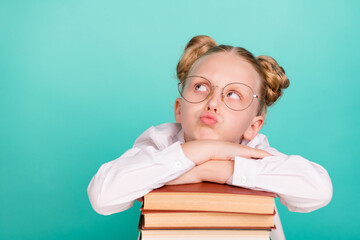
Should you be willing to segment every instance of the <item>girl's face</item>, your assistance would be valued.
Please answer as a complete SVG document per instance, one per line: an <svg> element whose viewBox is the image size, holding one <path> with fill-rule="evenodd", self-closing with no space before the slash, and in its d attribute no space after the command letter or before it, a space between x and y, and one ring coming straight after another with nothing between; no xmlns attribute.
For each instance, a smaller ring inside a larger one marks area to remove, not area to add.
<svg viewBox="0 0 360 240"><path fill-rule="evenodd" d="M185 141L208 139L220 140L240 143L243 138L250 140L256 136L262 125L264 120L263 116L256 116L259 105L258 101L254 99L250 106L244 110L240 111L235 111L227 107L221 99L221 92L223 87L228 84L236 82L245 84L251 87L255 94L259 96L260 84L260 76L250 64L240 57L230 52L215 53L202 57L194 63L187 76L201 76L209 80L213 86L219 86L214 88L212 95L202 102L198 103L190 103L180 98L176 99L175 104L175 118L178 123L181 123L184 133Z"/></svg>

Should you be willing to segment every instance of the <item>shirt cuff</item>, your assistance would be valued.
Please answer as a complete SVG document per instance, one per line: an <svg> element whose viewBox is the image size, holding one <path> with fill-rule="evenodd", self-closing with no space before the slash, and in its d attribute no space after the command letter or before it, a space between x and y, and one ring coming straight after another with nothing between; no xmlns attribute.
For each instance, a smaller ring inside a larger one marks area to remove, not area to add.
<svg viewBox="0 0 360 240"><path fill-rule="evenodd" d="M247 188L256 186L256 179L258 175L258 168L259 162L260 160L249 159L241 157L235 157L234 171L233 176L226 182L229 184L242 187L247 187Z"/></svg>
<svg viewBox="0 0 360 240"><path fill-rule="evenodd" d="M196 165L193 161L186 157L182 149L180 141L174 143L162 151L161 154L163 161L166 162L168 167L169 167L171 173L184 172L188 171Z"/></svg>

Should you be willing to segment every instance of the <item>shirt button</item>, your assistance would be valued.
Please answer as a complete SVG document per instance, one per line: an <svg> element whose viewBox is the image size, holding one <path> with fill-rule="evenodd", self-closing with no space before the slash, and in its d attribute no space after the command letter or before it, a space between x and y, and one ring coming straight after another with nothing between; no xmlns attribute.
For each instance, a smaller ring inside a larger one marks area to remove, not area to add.
<svg viewBox="0 0 360 240"><path fill-rule="evenodd" d="M241 178L241 182L244 183L246 183L247 179L246 176L242 176Z"/></svg>
<svg viewBox="0 0 360 240"><path fill-rule="evenodd" d="M176 167L179 168L183 165L182 164L180 161L176 161L175 164Z"/></svg>

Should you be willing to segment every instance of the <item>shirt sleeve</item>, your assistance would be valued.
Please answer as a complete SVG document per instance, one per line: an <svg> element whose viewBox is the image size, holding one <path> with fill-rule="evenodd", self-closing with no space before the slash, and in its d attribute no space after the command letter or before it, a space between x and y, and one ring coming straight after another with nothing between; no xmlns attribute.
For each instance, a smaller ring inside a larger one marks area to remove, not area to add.
<svg viewBox="0 0 360 240"><path fill-rule="evenodd" d="M95 211L100 214L107 215L123 211L133 206L135 200L143 196L152 190L160 187L172 180L177 178L195 166L193 162L185 156L179 141L175 142L168 146L162 149L158 149L151 141L141 141L118 158L102 165L89 184L87 191L92 206Z"/></svg>
<svg viewBox="0 0 360 240"><path fill-rule="evenodd" d="M280 202L287 207L290 211L297 212L309 212L325 206L329 203L332 197L333 190L331 181L327 172L323 167L300 156L296 155L286 155L277 151L276 149L269 147L266 139L266 141L256 147L267 151L273 155L259 160L252 159L248 159L241 157L235 157L234 174L227 182L227 184L258 190L274 192L278 195Z"/></svg>

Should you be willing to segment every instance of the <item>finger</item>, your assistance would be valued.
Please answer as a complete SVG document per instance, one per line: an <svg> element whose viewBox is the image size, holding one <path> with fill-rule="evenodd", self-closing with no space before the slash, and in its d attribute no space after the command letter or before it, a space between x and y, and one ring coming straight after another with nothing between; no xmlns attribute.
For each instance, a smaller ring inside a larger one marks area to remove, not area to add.
<svg viewBox="0 0 360 240"><path fill-rule="evenodd" d="M270 156L272 156L271 154L263 150L255 149L254 149L251 154L252 154L251 158L260 159Z"/></svg>

